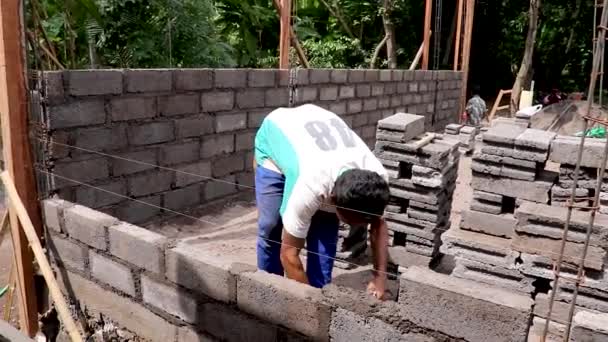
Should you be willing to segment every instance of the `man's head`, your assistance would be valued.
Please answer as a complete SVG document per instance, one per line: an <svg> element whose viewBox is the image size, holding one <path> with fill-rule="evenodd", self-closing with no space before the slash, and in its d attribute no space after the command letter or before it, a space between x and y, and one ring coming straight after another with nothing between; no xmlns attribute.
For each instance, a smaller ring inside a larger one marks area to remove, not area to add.
<svg viewBox="0 0 608 342"><path fill-rule="evenodd" d="M474 84L471 89L472 95L478 95L479 97L481 91L480 86L478 84Z"/></svg>
<svg viewBox="0 0 608 342"><path fill-rule="evenodd" d="M390 195L389 187L387 183L381 176L374 172L366 170L356 169L350 169L341 174L336 181L332 193L332 200L337 208L337 214L341 221L351 225L369 223L375 219L383 215L385 208L388 203Z"/></svg>

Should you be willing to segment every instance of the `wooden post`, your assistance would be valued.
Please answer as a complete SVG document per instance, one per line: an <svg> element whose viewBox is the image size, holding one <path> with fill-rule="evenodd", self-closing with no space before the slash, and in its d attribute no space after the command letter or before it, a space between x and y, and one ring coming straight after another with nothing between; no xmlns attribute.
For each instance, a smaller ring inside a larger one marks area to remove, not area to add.
<svg viewBox="0 0 608 342"><path fill-rule="evenodd" d="M280 69L289 69L290 65L289 60L291 21L291 0L281 0L280 33L280 44L279 48L280 52L280 59L279 57L280 65Z"/></svg>
<svg viewBox="0 0 608 342"><path fill-rule="evenodd" d="M294 47L298 55L299 59L302 64L304 68L310 68L310 64L300 43L295 32L291 26L290 31L291 43ZM281 4L278 2L281 0L273 0L273 4L278 15L281 16Z"/></svg>
<svg viewBox="0 0 608 342"><path fill-rule="evenodd" d="M5 167L14 182L20 196L23 200L28 213L38 236L42 236L41 220L38 203L28 136L27 80L25 72L24 41L24 33L22 23L22 0L0 0L0 117L2 128ZM28 245L27 239L20 225L14 209L9 207L9 213L16 267L17 281L19 292L19 311L21 328L32 338L38 330L37 313L37 304L34 284L33 255Z"/></svg>
<svg viewBox="0 0 608 342"><path fill-rule="evenodd" d="M461 34L462 22L463 8L465 0L458 0L457 25L455 41L455 49L454 56L453 71L459 71L460 52Z"/></svg>
<svg viewBox="0 0 608 342"><path fill-rule="evenodd" d="M430 43L431 18L432 16L432 0L426 0L425 9L425 18L424 22L423 41L424 48L422 62L422 70L428 70L429 61Z"/></svg>
<svg viewBox="0 0 608 342"><path fill-rule="evenodd" d="M465 32L463 46L462 73L461 100L459 113L463 113L466 102L468 77L469 71L469 66L471 45L472 33L474 18L474 14L475 0L467 0L466 16L465 23Z"/></svg>

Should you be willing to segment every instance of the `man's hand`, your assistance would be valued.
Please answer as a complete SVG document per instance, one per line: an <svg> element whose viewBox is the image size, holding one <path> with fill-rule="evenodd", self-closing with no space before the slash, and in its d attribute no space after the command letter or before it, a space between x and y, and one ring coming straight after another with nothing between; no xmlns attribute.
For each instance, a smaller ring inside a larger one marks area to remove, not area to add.
<svg viewBox="0 0 608 342"><path fill-rule="evenodd" d="M373 254L374 278L370 283L368 287L368 292L377 298L383 300L386 298L386 282L387 274L386 274L388 259L388 232L386 223L383 218L378 218L370 224L371 235L370 233L371 246Z"/></svg>
<svg viewBox="0 0 608 342"><path fill-rule="evenodd" d="M305 272L299 256L300 252L304 245L305 240L295 237L284 230L283 233L280 255L280 259L285 272L286 277L302 283L309 284L307 276Z"/></svg>
<svg viewBox="0 0 608 342"><path fill-rule="evenodd" d="M386 275L375 275L373 280L369 282L367 289L368 293L373 296L380 300L386 300L388 293L386 289Z"/></svg>

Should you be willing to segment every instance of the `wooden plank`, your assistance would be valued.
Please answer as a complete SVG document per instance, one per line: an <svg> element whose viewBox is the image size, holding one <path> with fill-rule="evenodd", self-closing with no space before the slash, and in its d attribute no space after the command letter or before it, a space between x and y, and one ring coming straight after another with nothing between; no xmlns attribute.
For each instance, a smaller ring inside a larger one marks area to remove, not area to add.
<svg viewBox="0 0 608 342"><path fill-rule="evenodd" d="M32 222L12 180L7 172L3 171L0 175L9 199L10 206L16 213L22 225L23 230L35 256L37 263L49 289L50 296L53 300L62 322L66 329L72 341L79 342L83 341L81 336L72 317L66 301L62 294L41 244Z"/></svg>
<svg viewBox="0 0 608 342"><path fill-rule="evenodd" d="M280 54L279 58L280 64L280 69L289 69L290 65L289 61L290 39L291 17L291 0L281 0L281 6L280 29L280 47L279 45Z"/></svg>
<svg viewBox="0 0 608 342"><path fill-rule="evenodd" d="M472 33L474 17L475 0L467 0L466 14L465 23L465 33L463 45L462 76L461 96L460 111L461 114L464 110L467 99L467 89L469 70L469 65L471 45Z"/></svg>
<svg viewBox="0 0 608 342"><path fill-rule="evenodd" d="M488 122L491 123L496 113L499 109L499 105L502 100L503 95L508 94L512 93L511 92L510 90L506 91L501 89L499 92L497 97L490 112L488 116ZM506 107L509 108L508 104Z"/></svg>
<svg viewBox="0 0 608 342"><path fill-rule="evenodd" d="M459 71L460 51L460 45L462 37L461 36L462 21L464 2L466 0L458 0L457 22L457 26L455 46L454 56L453 71Z"/></svg>
<svg viewBox="0 0 608 342"><path fill-rule="evenodd" d="M2 125L2 132L5 168L13 179L20 195L31 218L36 234L42 236L41 222L28 139L27 120L27 80L25 74L24 37L22 25L22 1L9 1L1 0L0 5L0 118ZM33 337L38 330L36 294L34 284L33 259L32 251L28 248L27 239L19 225L15 211L9 208L12 237L15 259L19 299L20 326L28 335Z"/></svg>
<svg viewBox="0 0 608 342"><path fill-rule="evenodd" d="M295 32L291 26L290 31L291 43L295 48L300 61L304 68L310 68L310 64L300 43ZM281 16L281 5L278 0L273 0L273 4L278 15Z"/></svg>
<svg viewBox="0 0 608 342"><path fill-rule="evenodd" d="M432 0L426 0L425 7L425 15L423 35L424 35L423 44L424 48L422 60L422 70L428 70L429 61L430 43L431 18L432 16Z"/></svg>

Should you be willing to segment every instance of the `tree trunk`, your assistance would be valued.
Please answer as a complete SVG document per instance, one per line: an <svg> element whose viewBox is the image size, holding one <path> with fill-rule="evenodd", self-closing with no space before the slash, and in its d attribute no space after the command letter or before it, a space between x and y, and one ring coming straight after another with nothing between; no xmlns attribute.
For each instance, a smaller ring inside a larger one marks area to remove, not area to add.
<svg viewBox="0 0 608 342"><path fill-rule="evenodd" d="M538 21L539 11L541 4L541 0L530 0L530 4L528 16L529 22L528 31L526 39L525 48L520 68L514 83L512 90L510 108L512 114L518 110L520 96L526 79L531 69L532 65L535 42L538 26Z"/></svg>
<svg viewBox="0 0 608 342"><path fill-rule="evenodd" d="M394 26L391 17L393 6L393 0L384 0L384 10L382 16L386 39L388 67L390 69L396 69L397 67L396 42Z"/></svg>

